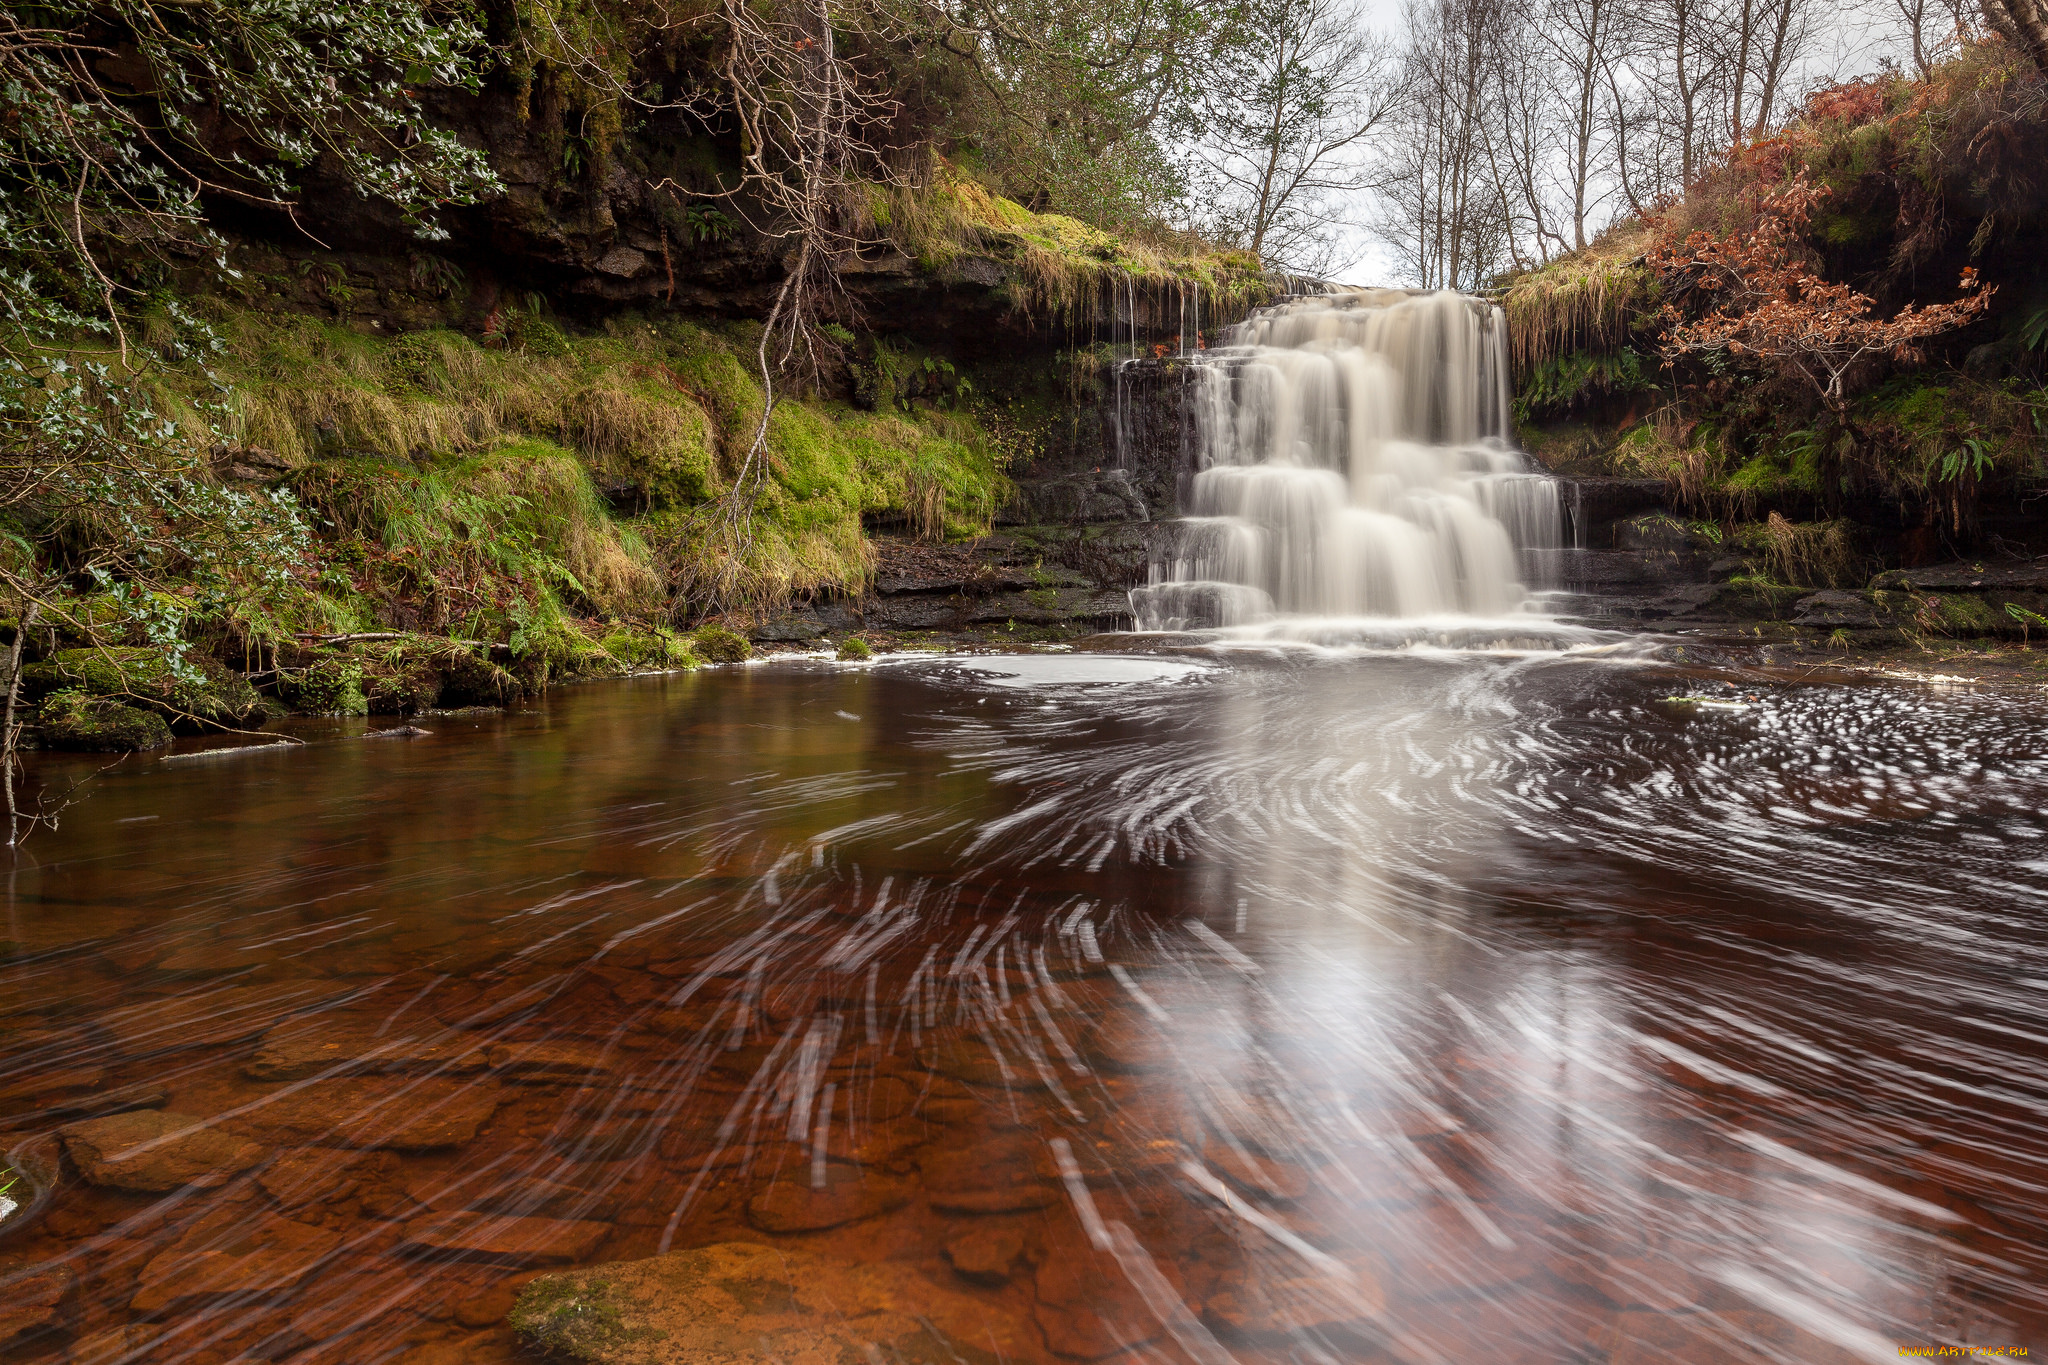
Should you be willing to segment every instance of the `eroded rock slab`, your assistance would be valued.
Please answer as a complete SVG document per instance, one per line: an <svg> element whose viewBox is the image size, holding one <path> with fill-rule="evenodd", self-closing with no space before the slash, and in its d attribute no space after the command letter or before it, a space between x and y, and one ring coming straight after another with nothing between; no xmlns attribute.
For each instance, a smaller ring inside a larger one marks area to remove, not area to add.
<svg viewBox="0 0 2048 1365"><path fill-rule="evenodd" d="M144 1267L131 1308L138 1312L155 1312L187 1297L273 1293L293 1287L341 1246L341 1233L279 1217L245 1219L236 1211L222 1211L229 1216L205 1218L172 1247L156 1256Z"/></svg>
<svg viewBox="0 0 2048 1365"><path fill-rule="evenodd" d="M511 1325L530 1344L601 1365L755 1365L772 1359L790 1365L839 1365L881 1359L916 1365L992 1365L991 1343L1009 1353L1001 1327L992 1326L986 1338L974 1329L989 1316L979 1301L942 1290L902 1263L843 1264L793 1248L727 1243L652 1258L541 1276L529 1283L510 1316Z"/></svg>
<svg viewBox="0 0 2048 1365"><path fill-rule="evenodd" d="M769 1183L748 1202L748 1217L755 1227L771 1232L813 1231L839 1226L892 1211L908 1203L912 1192L906 1182L836 1163L829 1163L824 1188L811 1188L806 1170Z"/></svg>
<svg viewBox="0 0 2048 1365"><path fill-rule="evenodd" d="M208 1125L205 1117L168 1111L136 1110L71 1124L60 1130L68 1156L87 1180L98 1185L144 1192L162 1192L188 1185L204 1188L216 1187L262 1161L268 1152L259 1144Z"/></svg>
<svg viewBox="0 0 2048 1365"><path fill-rule="evenodd" d="M289 1021L267 1031L243 1071L258 1080L299 1080L324 1073L356 1070L436 1072L446 1074L470 1074L483 1071L486 1057L467 1036L440 1030L390 1030L381 1018L354 1016L312 1016Z"/></svg>
<svg viewBox="0 0 2048 1365"><path fill-rule="evenodd" d="M246 986L226 986L161 998L109 1012L97 1022L110 1033L125 1054L136 1056L177 1049L218 1046L252 1037L271 1027L280 1017L310 1009L347 992L348 986L333 982L309 980Z"/></svg>
<svg viewBox="0 0 2048 1365"><path fill-rule="evenodd" d="M77 1287L77 1275L71 1268L62 1265L34 1268L11 1265L0 1265L0 1333L0 1346L24 1332L46 1327L58 1319L67 1298Z"/></svg>
<svg viewBox="0 0 2048 1365"><path fill-rule="evenodd" d="M610 1230L607 1224L591 1221L502 1216L459 1210L413 1218L404 1228L404 1246L415 1251L454 1253L497 1260L544 1264L564 1264L584 1260L593 1254Z"/></svg>
<svg viewBox="0 0 2048 1365"><path fill-rule="evenodd" d="M945 1212L994 1213L1044 1208L1060 1200L1058 1187L1034 1179L1034 1155L1042 1143L1028 1135L1012 1136L980 1141L971 1146L928 1149L920 1158L924 1186L932 1207Z"/></svg>
<svg viewBox="0 0 2048 1365"><path fill-rule="evenodd" d="M519 1080L536 1081L578 1080L611 1071L612 1063L606 1049L596 1044L552 1040L493 1045L486 1054L491 1068Z"/></svg>
<svg viewBox="0 0 2048 1365"><path fill-rule="evenodd" d="M252 1131L365 1148L420 1150L461 1145L471 1140L502 1102L502 1094L492 1081L465 1082L448 1078L379 1078L319 1081L286 1091L235 1120Z"/></svg>

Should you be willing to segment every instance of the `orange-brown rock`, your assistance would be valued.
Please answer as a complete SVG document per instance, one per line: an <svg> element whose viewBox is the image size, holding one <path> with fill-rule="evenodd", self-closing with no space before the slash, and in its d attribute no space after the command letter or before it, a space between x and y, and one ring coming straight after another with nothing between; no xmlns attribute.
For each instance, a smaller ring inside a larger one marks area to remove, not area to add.
<svg viewBox="0 0 2048 1365"><path fill-rule="evenodd" d="M57 1320L64 1309L65 1302L77 1285L77 1275L71 1268L61 1265L36 1268L20 1265L0 1266L0 1281L5 1283L4 1291L0 1291L0 1346L22 1333L49 1326Z"/></svg>
<svg viewBox="0 0 2048 1365"><path fill-rule="evenodd" d="M977 1222L954 1234L945 1244L945 1254L956 1273L973 1282L991 1285L1006 1284L1026 1249L1023 1231L1016 1227Z"/></svg>
<svg viewBox="0 0 2048 1365"><path fill-rule="evenodd" d="M499 1088L490 1081L467 1082L443 1078L377 1077L318 1081L279 1091L274 1099L237 1117L236 1124L253 1131L316 1141L330 1141L357 1147L420 1150L460 1145L470 1141L503 1101Z"/></svg>
<svg viewBox="0 0 2048 1365"><path fill-rule="evenodd" d="M1104 1358L1148 1341L1160 1333L1160 1323L1128 1281L1113 1257L1094 1248L1070 1220L1062 1225L1065 1235L1049 1243L1035 1274L1033 1315L1048 1347L1058 1355L1089 1360Z"/></svg>
<svg viewBox="0 0 2048 1365"><path fill-rule="evenodd" d="M1058 1202L1062 1197L1057 1185L1036 1178L1034 1158L1041 1143L1035 1135L1018 1133L985 1138L967 1147L928 1148L918 1157L925 1190L932 1208L949 1212L996 1213L1042 1208Z"/></svg>
<svg viewBox="0 0 2048 1365"><path fill-rule="evenodd" d="M615 1057L601 1045L571 1040L543 1040L532 1042L493 1045L485 1052L491 1068L518 1080L541 1081L581 1080L611 1071Z"/></svg>
<svg viewBox="0 0 2048 1365"><path fill-rule="evenodd" d="M1307 1174L1299 1167L1212 1139L1204 1145L1203 1160L1215 1171L1243 1191L1273 1202L1291 1203L1304 1197L1310 1188Z"/></svg>
<svg viewBox="0 0 2048 1365"><path fill-rule="evenodd" d="M806 1168L789 1171L763 1188L747 1203L749 1222L767 1232L809 1231L834 1227L893 1211L909 1202L912 1192L907 1182L836 1162L827 1162L825 1187L812 1189Z"/></svg>
<svg viewBox="0 0 2048 1365"><path fill-rule="evenodd" d="M201 1116L154 1110L136 1110L70 1124L59 1131L67 1153L82 1175L93 1184L146 1192L164 1192L188 1185L204 1188L216 1187L263 1160L267 1150L255 1143L212 1126Z"/></svg>
<svg viewBox="0 0 2048 1365"><path fill-rule="evenodd" d="M374 1153L322 1147L306 1147L284 1152L257 1177L260 1187L288 1211L311 1204L340 1202L361 1193L365 1180L393 1174L398 1160L387 1153Z"/></svg>
<svg viewBox="0 0 2048 1365"><path fill-rule="evenodd" d="M246 1039L267 1030L282 1017L315 1007L348 990L343 984L314 979L243 986L219 986L156 999L110 1011L97 1021L127 1054L137 1056L173 1049L217 1046Z"/></svg>
<svg viewBox="0 0 2048 1365"><path fill-rule="evenodd" d="M597 1222L529 1217L510 1217L460 1210L425 1215L405 1223L404 1245L414 1250L453 1253L509 1261L545 1264L563 1264L588 1259L609 1233L609 1225Z"/></svg>
<svg viewBox="0 0 2048 1365"><path fill-rule="evenodd" d="M342 1234L275 1216L252 1220L237 1216L204 1219L168 1250L154 1257L142 1270L138 1290L130 1305L136 1312L154 1313L181 1299L206 1295L273 1293L293 1287L341 1245Z"/></svg>
<svg viewBox="0 0 2048 1365"><path fill-rule="evenodd" d="M595 1365L742 1365L746 1362L781 1361L795 1365L832 1365L876 1359L986 1363L1022 1354L1010 1328L973 1295L929 1282L914 1267L897 1262L850 1264L817 1256L798 1247L726 1243L640 1260L541 1275L527 1284L509 1318L512 1327L532 1346L549 1348Z"/></svg>
<svg viewBox="0 0 2048 1365"><path fill-rule="evenodd" d="M297 1080L327 1072L362 1071L428 1071L446 1074L467 1074L483 1070L486 1059L470 1037L433 1026L390 1029L382 1017L315 1015L290 1020L267 1031L243 1071L258 1080Z"/></svg>

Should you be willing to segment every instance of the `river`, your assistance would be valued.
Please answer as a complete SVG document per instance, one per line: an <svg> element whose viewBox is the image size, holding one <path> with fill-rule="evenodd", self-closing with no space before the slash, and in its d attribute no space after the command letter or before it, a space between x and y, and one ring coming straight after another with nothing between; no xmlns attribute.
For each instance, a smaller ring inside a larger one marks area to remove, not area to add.
<svg viewBox="0 0 2048 1365"><path fill-rule="evenodd" d="M28 1206L0 1229L0 1323L10 1360L482 1363L526 1358L503 1319L532 1274L739 1243L773 1247L816 1294L802 1316L823 1355L788 1348L789 1320L736 1299L725 1326L788 1357L993 1361L1841 1361L1940 1343L2048 1347L2047 728L2034 693L1694 671L1619 655L1221 646L1176 651L777 662L559 690L524 710L422 717L423 735L374 737L358 722L292 722L304 746L209 760L132 759L96 777L56 831L36 833L7 881L0 1102ZM687 1336L617 1343L603 1359L685 1360Z"/></svg>

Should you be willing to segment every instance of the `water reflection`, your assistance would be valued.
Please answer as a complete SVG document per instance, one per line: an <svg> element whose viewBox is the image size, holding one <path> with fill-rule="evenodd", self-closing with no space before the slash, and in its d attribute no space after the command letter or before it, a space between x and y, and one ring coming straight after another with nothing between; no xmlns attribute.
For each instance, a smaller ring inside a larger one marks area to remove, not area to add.
<svg viewBox="0 0 2048 1365"><path fill-rule="evenodd" d="M930 1359L1803 1361L1897 1359L1899 1346L2043 1340L2048 845L2039 707L2014 697L1706 679L1563 659L1212 654L769 666L574 690L515 717L432 717L428 734L375 742L326 728L304 749L114 772L12 878L0 1099L16 1167L58 1186L0 1245L0 1337L20 1360L494 1361L517 1356L504 1315L534 1275L663 1257L606 1273L627 1331L582 1347L600 1359L701 1359L735 1339L776 1357ZM718 1295L757 1278L765 1245L795 1298ZM1677 694L1741 698L1742 710L1667 701Z"/></svg>

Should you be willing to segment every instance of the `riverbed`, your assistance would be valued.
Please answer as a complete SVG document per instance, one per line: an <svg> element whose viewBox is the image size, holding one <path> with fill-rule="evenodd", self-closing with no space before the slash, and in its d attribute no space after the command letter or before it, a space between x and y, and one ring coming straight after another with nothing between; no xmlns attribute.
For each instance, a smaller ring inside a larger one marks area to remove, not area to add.
<svg viewBox="0 0 2048 1365"><path fill-rule="evenodd" d="M708 1257L774 1248L796 1306L725 1295L716 1324L622 1325L598 1359L680 1359L699 1327L796 1358L1007 1361L1855 1361L1937 1344L2048 1348L2048 707L2032 691L1736 675L1571 651L1367 652L1256 645L1161 652L775 662L565 689L516 712L427 715L404 737L345 721L299 724L302 745L228 757L48 768L91 780L56 830L35 833L9 877L0 986L0 1112L27 1207L0 1228L0 1350L19 1360L482 1363L532 1358L505 1320L534 1276L667 1256L645 1275L678 1302L703 1288Z"/></svg>

